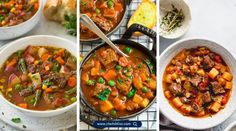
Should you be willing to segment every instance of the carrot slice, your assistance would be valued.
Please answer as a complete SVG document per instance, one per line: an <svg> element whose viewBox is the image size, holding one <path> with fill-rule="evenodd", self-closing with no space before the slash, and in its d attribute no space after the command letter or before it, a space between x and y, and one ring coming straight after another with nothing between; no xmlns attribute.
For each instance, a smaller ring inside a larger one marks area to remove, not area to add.
<svg viewBox="0 0 236 131"><path fill-rule="evenodd" d="M65 62L61 57L57 57L56 60L62 65L66 64L65 63Z"/></svg>
<svg viewBox="0 0 236 131"><path fill-rule="evenodd" d="M121 3L116 3L114 9L119 12L123 11L123 7Z"/></svg>
<svg viewBox="0 0 236 131"><path fill-rule="evenodd" d="M68 85L69 87L73 87L76 86L77 82L77 80L75 76L71 76L68 80Z"/></svg>
<svg viewBox="0 0 236 131"><path fill-rule="evenodd" d="M53 92L52 88L47 88L45 89L46 93L52 93Z"/></svg>
<svg viewBox="0 0 236 131"><path fill-rule="evenodd" d="M114 70L110 70L106 72L103 76L107 81L111 80L116 78L117 74Z"/></svg>
<svg viewBox="0 0 236 131"><path fill-rule="evenodd" d="M18 104L19 107L27 109L28 106L27 103L22 103Z"/></svg>
<svg viewBox="0 0 236 131"><path fill-rule="evenodd" d="M104 11L104 15L103 13L104 17L111 18L113 19L117 17L117 11L116 11L112 9L105 9Z"/></svg>
<svg viewBox="0 0 236 131"><path fill-rule="evenodd" d="M48 54L44 54L42 57L42 61L47 61L49 57L50 57L52 56Z"/></svg>
<svg viewBox="0 0 236 131"><path fill-rule="evenodd" d="M9 67L14 66L17 62L17 60L15 58L11 60L7 65L7 67Z"/></svg>
<svg viewBox="0 0 236 131"><path fill-rule="evenodd" d="M34 8L36 11L39 7L39 4L37 3L34 4Z"/></svg>

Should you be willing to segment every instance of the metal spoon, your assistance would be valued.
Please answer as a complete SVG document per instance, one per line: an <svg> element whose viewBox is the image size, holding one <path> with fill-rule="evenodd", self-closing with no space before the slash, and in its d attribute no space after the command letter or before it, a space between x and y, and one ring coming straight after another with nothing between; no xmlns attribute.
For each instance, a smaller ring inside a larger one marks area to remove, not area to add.
<svg viewBox="0 0 236 131"><path fill-rule="evenodd" d="M116 46L114 45L116 44L112 43L110 39L106 37L106 36L98 27L86 14L81 14L80 17L80 22L92 31L97 35L103 40L117 52L121 55L125 57L130 57L124 53Z"/></svg>

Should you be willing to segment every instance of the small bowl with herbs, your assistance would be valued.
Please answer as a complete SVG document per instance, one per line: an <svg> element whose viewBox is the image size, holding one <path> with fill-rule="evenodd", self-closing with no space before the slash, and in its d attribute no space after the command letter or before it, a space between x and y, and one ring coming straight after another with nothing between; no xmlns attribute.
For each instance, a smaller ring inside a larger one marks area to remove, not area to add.
<svg viewBox="0 0 236 131"><path fill-rule="evenodd" d="M191 14L190 9L186 2L183 0L160 0L160 36L161 36L168 39L174 39L178 38L182 36L186 33L190 26L191 18Z"/></svg>

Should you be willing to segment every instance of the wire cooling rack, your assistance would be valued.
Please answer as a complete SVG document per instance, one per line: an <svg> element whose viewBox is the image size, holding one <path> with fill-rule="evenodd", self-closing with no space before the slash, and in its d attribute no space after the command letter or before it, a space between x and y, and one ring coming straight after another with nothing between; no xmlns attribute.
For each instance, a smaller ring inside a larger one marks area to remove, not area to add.
<svg viewBox="0 0 236 131"><path fill-rule="evenodd" d="M128 120L138 120L142 122L142 127L138 128L114 128L106 128L103 130L147 130L145 131L156 130L157 128L157 123L156 125L157 119L157 108L156 110L157 103L155 102L148 110L137 116L133 118L132 118ZM128 11L125 17L125 19L123 23L120 27L115 33L110 36L110 39L113 40L121 38L127 28L127 23L129 19L133 13L137 8L141 1L142 0L132 0L132 1L128 9ZM140 36L142 37L132 37L131 39L145 46L149 49L151 49L152 45L152 40L149 38L145 36ZM92 49L100 43L80 43L80 53L84 56ZM80 130L100 130L102 129L97 129L92 127L88 125L82 121L80 121ZM104 118L92 115L91 111L87 109L84 109L87 111L79 113L87 113L86 115L90 118L94 120L104 120ZM82 104L80 104L80 106L85 106Z"/></svg>

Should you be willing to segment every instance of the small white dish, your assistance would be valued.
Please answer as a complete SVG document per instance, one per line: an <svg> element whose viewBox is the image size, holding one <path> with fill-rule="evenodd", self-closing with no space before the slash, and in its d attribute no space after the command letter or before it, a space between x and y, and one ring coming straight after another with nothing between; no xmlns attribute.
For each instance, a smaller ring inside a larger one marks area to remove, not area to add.
<svg viewBox="0 0 236 131"><path fill-rule="evenodd" d="M188 30L190 26L191 20L191 12L189 7L187 3L183 0L160 0L160 23L162 22L162 18L166 15L167 11L171 11L172 9L172 5L174 5L179 11L181 8L185 17L183 22L182 25L172 32L169 32L167 33L160 28L160 36L161 36L167 39L175 39L180 37L184 35Z"/></svg>
<svg viewBox="0 0 236 131"><path fill-rule="evenodd" d="M7 58L15 52L19 50L24 49L28 46L30 45L39 46L48 46L64 48L71 52L75 57L77 53L77 49L76 44L66 39L54 36L41 35L37 35L35 36L31 36L22 38L12 42L6 45L5 48L0 51L0 57L1 55L0 63L0 67L1 67L3 63L7 60ZM13 104L7 100L6 100L4 96L0 93L0 99L2 99L7 104L12 107L17 109L26 115L38 117L44 117L55 116L63 113L71 109L76 107L76 102L72 104L65 107L53 110L40 111L25 109L15 105L16 104Z"/></svg>
<svg viewBox="0 0 236 131"><path fill-rule="evenodd" d="M236 103L234 99L236 98L236 94L235 87L236 80L234 77L233 82L234 84L232 89L231 96L229 100L224 109L223 109L211 117L196 118L183 115L171 106L168 101L165 97L163 91L162 84L164 71L166 67L174 56L175 56L181 51L184 49L195 48L200 46L204 46L207 47L214 52L215 52L222 56L223 59L227 64L229 66L232 73L235 78L236 76L236 68L234 68L236 64L236 60L235 59L229 51L222 46L215 42L209 40L198 38L190 38L188 39L181 40L177 42L176 42L170 46L161 54L160 59L160 72L159 77L160 83L159 81L158 87L160 87L159 93L160 111L164 115L170 120L174 123L182 127L192 129L201 130L213 127L223 122L233 114L233 113L236 109Z"/></svg>
<svg viewBox="0 0 236 131"><path fill-rule="evenodd" d="M25 34L34 28L39 21L41 15L43 4L43 0L39 0L39 7L37 11L29 20L25 21L24 22L17 25L6 27L0 27L0 40L6 40L16 38Z"/></svg>

